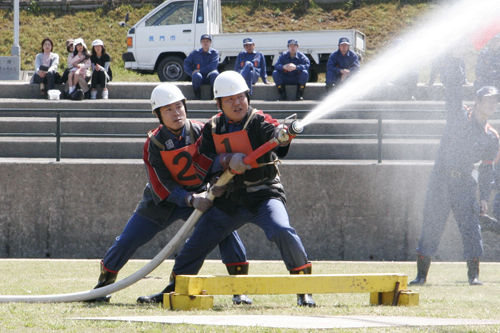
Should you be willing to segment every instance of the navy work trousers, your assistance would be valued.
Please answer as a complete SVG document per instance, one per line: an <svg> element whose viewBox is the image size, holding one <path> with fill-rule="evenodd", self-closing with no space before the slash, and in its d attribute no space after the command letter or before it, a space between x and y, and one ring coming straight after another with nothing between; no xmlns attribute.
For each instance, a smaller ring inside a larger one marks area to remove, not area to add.
<svg viewBox="0 0 500 333"><path fill-rule="evenodd" d="M193 88L195 91L201 88L201 85L206 85L210 84L212 88L214 83L214 82L219 73L217 70L210 72L208 74L204 75L199 72L196 73L192 75L192 84Z"/></svg>
<svg viewBox="0 0 500 333"><path fill-rule="evenodd" d="M192 207L176 207L171 214L168 221L163 228L135 212L129 220L121 234L115 239L114 243L107 252L103 260L103 265L106 270L113 272L117 272L123 267L136 251L141 246L150 241L156 234L176 221L180 219L187 220L193 211ZM218 243L223 263L225 264L246 262L246 250L238 234L235 232L229 234Z"/></svg>
<svg viewBox="0 0 500 333"><path fill-rule="evenodd" d="M241 70L240 73L245 80L249 89L250 89L250 95L252 95L252 85L256 83L258 81L259 77L252 62L246 60L245 64Z"/></svg>
<svg viewBox="0 0 500 333"><path fill-rule="evenodd" d="M308 263L307 255L300 239L296 233L294 228L290 226L287 212L282 201L277 199L269 199L261 203L256 213L251 212L243 206L238 206L236 213L231 216L214 207L202 216L195 230L176 259L173 271L175 275L196 275L201 268L206 257L216 246L220 241L245 224L249 222L254 224L263 229L267 239L275 243L278 247L287 269L290 270L304 265Z"/></svg>
<svg viewBox="0 0 500 333"><path fill-rule="evenodd" d="M479 258L483 253L481 230L479 223L479 205L476 198L476 181L470 176L463 175L459 178L454 178L448 175L438 172L434 170L431 175L428 187L424 206L422 232L420 240L418 245L417 252L425 256L431 256L435 254L438 248L440 240L446 224L450 211L452 211L459 228L461 235L464 249L463 258L468 259Z"/></svg>
<svg viewBox="0 0 500 333"><path fill-rule="evenodd" d="M304 85L307 83L309 76L308 71L304 70L299 73L299 72L295 71L294 70L293 75L288 75L284 73L275 70L272 74L276 86L287 85Z"/></svg>

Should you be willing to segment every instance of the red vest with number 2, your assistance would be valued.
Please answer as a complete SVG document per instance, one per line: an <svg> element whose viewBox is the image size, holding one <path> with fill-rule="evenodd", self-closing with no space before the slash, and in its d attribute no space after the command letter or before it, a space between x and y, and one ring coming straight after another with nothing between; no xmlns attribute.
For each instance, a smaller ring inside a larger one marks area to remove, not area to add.
<svg viewBox="0 0 500 333"><path fill-rule="evenodd" d="M198 178L193 163L193 156L198 155L198 147L194 144L192 144L179 149L168 151L161 151L161 156L164 163L176 182L182 185L191 186L201 184L202 180Z"/></svg>

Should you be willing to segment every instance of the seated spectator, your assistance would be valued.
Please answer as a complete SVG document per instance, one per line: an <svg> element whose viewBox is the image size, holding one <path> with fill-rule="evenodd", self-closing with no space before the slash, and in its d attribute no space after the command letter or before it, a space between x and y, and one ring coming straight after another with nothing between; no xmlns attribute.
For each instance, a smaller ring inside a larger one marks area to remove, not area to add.
<svg viewBox="0 0 500 333"><path fill-rule="evenodd" d="M201 35L200 42L202 47L191 52L184 62L184 69L186 73L192 77L192 83L195 95L195 99L201 100L201 85L211 85L211 99L213 99L213 85L216 78L219 74L218 70L219 58L219 52L215 49L211 47L212 41L212 37L208 34Z"/></svg>
<svg viewBox="0 0 500 333"><path fill-rule="evenodd" d="M92 66L91 89L91 99L96 99L97 95L97 85L101 85L103 89L102 94L102 99L108 99L108 94L107 83L110 79L110 66L111 58L108 53L107 54L102 40L97 39L92 42L92 49L91 62Z"/></svg>
<svg viewBox="0 0 500 333"><path fill-rule="evenodd" d="M308 71L310 66L310 62L306 55L299 51L298 50L299 46L297 39L290 39L287 44L289 49L281 55L274 67L275 69L272 75L280 95L279 100L283 101L287 99L285 85L297 85L296 100L303 100L303 95L308 78L309 80L309 75Z"/></svg>
<svg viewBox="0 0 500 333"><path fill-rule="evenodd" d="M500 34L498 34L488 42L486 46L481 52L478 57L475 71L476 79L474 83L474 88L479 89L485 86L493 86L500 90Z"/></svg>
<svg viewBox="0 0 500 333"><path fill-rule="evenodd" d="M46 96L46 91L54 89L59 62L59 55L52 52L53 48L53 41L49 38L44 38L41 44L42 48L42 53L37 54L35 62L35 73L32 79L32 83L36 83L40 84L40 93L42 96Z"/></svg>
<svg viewBox="0 0 500 333"><path fill-rule="evenodd" d="M90 73L89 73L91 65L90 55L84 42L83 38L79 38L74 41L74 51L69 57L68 62L68 66L71 65L72 67L70 70L68 77L69 93L71 96L76 90L76 86L78 83L80 90L77 95L72 96L72 99L83 99L82 92L88 98L90 97L88 83L88 78L90 78Z"/></svg>
<svg viewBox="0 0 500 333"><path fill-rule="evenodd" d="M356 53L350 50L350 42L348 38L344 37L339 39L338 50L334 52L330 55L327 63L326 82L326 89L327 93L331 91L335 85L336 87L345 80L360 69L359 59Z"/></svg>
<svg viewBox="0 0 500 333"><path fill-rule="evenodd" d="M246 38L243 40L243 44L245 51L239 53L235 65L235 71L241 74L247 83L250 90L249 94L252 95L252 85L256 83L260 76L263 83L268 84L273 84L267 81L267 74L266 63L265 58L262 52L255 51L255 44L252 38Z"/></svg>

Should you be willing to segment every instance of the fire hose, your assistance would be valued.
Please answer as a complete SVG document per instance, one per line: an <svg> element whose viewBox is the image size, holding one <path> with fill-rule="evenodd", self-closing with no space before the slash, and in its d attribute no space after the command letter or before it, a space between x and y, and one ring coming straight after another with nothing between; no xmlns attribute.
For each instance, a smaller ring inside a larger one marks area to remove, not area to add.
<svg viewBox="0 0 500 333"><path fill-rule="evenodd" d="M51 295L0 295L0 303L16 302L37 303L76 302L95 299L111 294L126 288L137 282L153 271L167 258L171 255L182 241L191 231L199 220L203 213L196 208L191 215L174 237L170 241L149 263L133 274L119 281L104 287L81 292ZM280 131L280 138L273 138L245 157L242 162L249 164L267 152L275 148L282 140L291 139L302 132L303 128L297 120L291 123L290 128ZM228 168L219 178L214 186L224 186L235 176ZM215 197L209 189L206 199L213 201Z"/></svg>

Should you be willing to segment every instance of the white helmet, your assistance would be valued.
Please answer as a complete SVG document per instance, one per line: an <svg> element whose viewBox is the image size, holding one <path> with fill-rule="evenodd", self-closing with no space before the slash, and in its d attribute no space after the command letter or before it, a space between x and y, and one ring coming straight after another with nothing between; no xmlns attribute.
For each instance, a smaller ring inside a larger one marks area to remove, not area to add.
<svg viewBox="0 0 500 333"><path fill-rule="evenodd" d="M175 85L171 83L163 83L154 88L151 95L151 104L153 114L154 110L160 107L184 100L186 99L181 90Z"/></svg>
<svg viewBox="0 0 500 333"><path fill-rule="evenodd" d="M224 71L223 73L219 74L215 80L214 85L214 98L226 97L242 93L243 92L247 92L250 90L248 87L246 82L242 76L238 72L232 71Z"/></svg>

